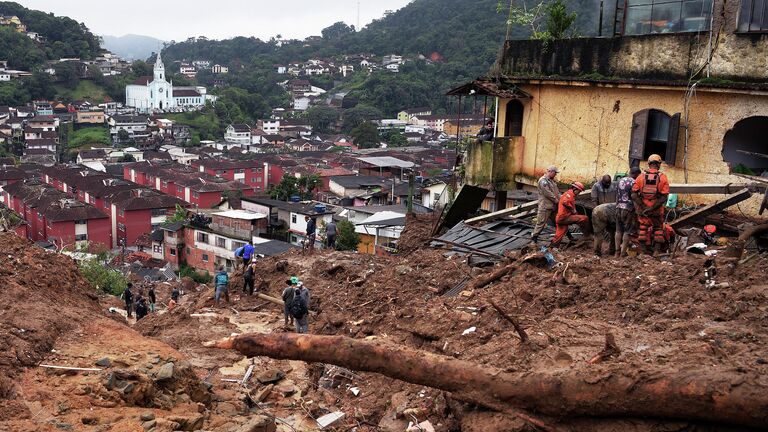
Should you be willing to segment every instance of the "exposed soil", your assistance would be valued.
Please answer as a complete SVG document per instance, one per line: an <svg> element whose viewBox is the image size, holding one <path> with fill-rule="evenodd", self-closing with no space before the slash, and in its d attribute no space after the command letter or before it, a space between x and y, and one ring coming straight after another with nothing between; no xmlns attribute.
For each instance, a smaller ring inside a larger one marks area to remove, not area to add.
<svg viewBox="0 0 768 432"><path fill-rule="evenodd" d="M0 332L9 342L0 347L0 366L7 378L0 380L0 430L146 430L250 431L248 423L263 414L268 421L277 416L277 430L317 430L316 417L339 410L347 415L330 430L404 431L410 422L428 420L436 431L537 431L529 422L454 401L449 394L370 373L358 373L326 365L258 358L248 359L233 352L202 347L202 343L236 333L293 331L283 323L282 307L241 293L239 275L232 275L231 304L213 305L213 290L184 281L182 301L174 311L161 310L134 325L110 318L107 307L120 305L114 298L95 296L96 291L80 278L71 259L40 250L10 234L0 234L0 283ZM704 256L680 254L665 261L643 256L632 259L593 258L588 248L567 251L556 257L564 264L551 271L533 261L521 264L516 272L474 292L461 287L494 270L470 268L462 258L422 247L432 229L430 220L411 224L399 246L407 252L393 258L323 251L307 257L296 251L260 262L257 278L264 293L278 298L289 276L297 275L312 291L310 333L383 340L514 372L622 370L723 370L738 368L768 375L768 259L759 256L742 267L720 258L715 287L704 285ZM664 431L675 430L739 430L663 419L546 419L549 425L566 430ZM605 346L605 333L612 333L620 352L598 364L587 363ZM513 326L488 304L493 301L522 324L531 340L522 344ZM40 363L104 369L97 372L66 373L35 367ZM157 287L159 300L168 299L171 286L163 283ZM172 377L158 380L158 371L174 363ZM241 380L251 364L253 375L245 386L228 380ZM94 366L103 357L111 359L108 367ZM460 291L455 297L442 296L449 291ZM151 413L157 420L141 421Z"/></svg>

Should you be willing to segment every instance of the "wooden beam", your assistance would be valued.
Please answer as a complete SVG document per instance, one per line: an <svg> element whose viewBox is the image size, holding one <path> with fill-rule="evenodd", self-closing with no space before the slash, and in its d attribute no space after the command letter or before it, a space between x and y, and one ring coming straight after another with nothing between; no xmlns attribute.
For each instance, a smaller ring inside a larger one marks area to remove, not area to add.
<svg viewBox="0 0 768 432"><path fill-rule="evenodd" d="M708 195L706 194L724 195L733 194L746 189L765 191L768 185L754 182L748 183L712 184L670 184L670 193L685 194L693 194ZM472 224L480 222L486 222L515 215L527 211L535 211L538 205L538 201L532 201L527 203L495 212L465 220L464 224ZM590 195L590 190L586 190L579 195L579 199Z"/></svg>
<svg viewBox="0 0 768 432"><path fill-rule="evenodd" d="M732 194L740 190L749 188L753 184L745 183L732 183L728 184L670 184L670 193L685 194Z"/></svg>
<svg viewBox="0 0 768 432"><path fill-rule="evenodd" d="M538 200L523 204L495 212L469 219L464 221L465 224L470 224L478 222L485 222L514 215L528 211L535 211L538 206ZM586 190L578 195L579 198L590 195L591 191L590 190Z"/></svg>
<svg viewBox="0 0 768 432"><path fill-rule="evenodd" d="M700 208L682 217L677 219L670 224L674 229L685 225L694 223L696 221L706 218L706 216L723 211L726 208L739 203L751 197L752 193L747 189L743 189L735 193L730 194L723 199Z"/></svg>
<svg viewBox="0 0 768 432"><path fill-rule="evenodd" d="M40 364L39 367L53 369L73 371L77 371L96 372L102 371L102 369L98 368L84 368L76 367L60 366L44 364Z"/></svg>

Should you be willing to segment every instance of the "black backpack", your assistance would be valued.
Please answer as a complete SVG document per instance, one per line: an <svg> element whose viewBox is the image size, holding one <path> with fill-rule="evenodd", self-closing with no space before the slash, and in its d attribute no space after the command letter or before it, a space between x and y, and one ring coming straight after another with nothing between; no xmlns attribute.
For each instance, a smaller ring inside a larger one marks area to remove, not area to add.
<svg viewBox="0 0 768 432"><path fill-rule="evenodd" d="M296 290L292 301L289 307L289 311L292 316L297 319L303 318L308 312L306 305L305 306L303 302L299 290Z"/></svg>

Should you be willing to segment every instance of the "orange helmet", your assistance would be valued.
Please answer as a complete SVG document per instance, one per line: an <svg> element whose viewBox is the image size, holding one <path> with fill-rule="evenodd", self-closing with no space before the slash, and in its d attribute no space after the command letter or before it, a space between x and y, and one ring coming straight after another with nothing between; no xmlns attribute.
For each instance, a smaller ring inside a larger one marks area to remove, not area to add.
<svg viewBox="0 0 768 432"><path fill-rule="evenodd" d="M571 187L575 188L582 192L585 190L585 186L580 182L575 182L571 184Z"/></svg>
<svg viewBox="0 0 768 432"><path fill-rule="evenodd" d="M705 225L704 227L704 231L709 234L711 235L715 233L716 231L716 227L717 226L709 224L711 225Z"/></svg>

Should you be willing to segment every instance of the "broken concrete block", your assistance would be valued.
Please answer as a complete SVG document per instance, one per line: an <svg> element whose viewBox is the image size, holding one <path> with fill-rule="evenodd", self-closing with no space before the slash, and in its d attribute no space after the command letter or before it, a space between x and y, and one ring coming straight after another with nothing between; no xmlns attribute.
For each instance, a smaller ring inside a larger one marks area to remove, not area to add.
<svg viewBox="0 0 768 432"><path fill-rule="evenodd" d="M339 421L345 417L345 413L338 411L336 412L330 413L317 418L317 423L320 428L323 429Z"/></svg>
<svg viewBox="0 0 768 432"><path fill-rule="evenodd" d="M173 377L174 369L174 363L170 362L163 365L158 371L155 377L156 381L161 381L170 379Z"/></svg>
<svg viewBox="0 0 768 432"><path fill-rule="evenodd" d="M268 370L257 375L256 378L261 384L269 384L274 383L279 381L285 377L285 373L281 370L271 369L273 370Z"/></svg>
<svg viewBox="0 0 768 432"><path fill-rule="evenodd" d="M143 429L148 431L149 430L153 429L157 425L157 421L153 419L153 420L143 422L142 425Z"/></svg>
<svg viewBox="0 0 768 432"><path fill-rule="evenodd" d="M140 419L143 423L144 422L150 421L155 419L155 414L151 412L145 412L140 415Z"/></svg>

